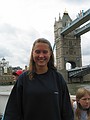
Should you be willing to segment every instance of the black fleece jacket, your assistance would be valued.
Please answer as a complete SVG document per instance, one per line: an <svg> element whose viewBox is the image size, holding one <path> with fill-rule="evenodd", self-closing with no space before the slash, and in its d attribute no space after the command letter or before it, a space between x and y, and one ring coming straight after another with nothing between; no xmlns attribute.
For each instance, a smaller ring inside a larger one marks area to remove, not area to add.
<svg viewBox="0 0 90 120"><path fill-rule="evenodd" d="M28 72L25 72L21 75L19 77L14 86L12 90L6 106L4 117L4 120L74 120L73 112L70 100L70 98L67 86L65 81L60 73L59 73L55 70L50 69L49 71L43 74L35 74L35 76L32 81L29 78Z"/></svg>

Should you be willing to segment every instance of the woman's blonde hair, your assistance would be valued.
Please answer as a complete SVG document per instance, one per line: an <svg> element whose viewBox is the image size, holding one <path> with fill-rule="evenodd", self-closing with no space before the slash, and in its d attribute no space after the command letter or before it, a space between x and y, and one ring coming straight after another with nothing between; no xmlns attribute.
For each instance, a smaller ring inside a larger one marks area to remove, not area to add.
<svg viewBox="0 0 90 120"><path fill-rule="evenodd" d="M30 78L31 80L33 78L36 71L36 68L35 63L33 59L33 52L34 48L37 43L43 43L48 44L49 48L51 52L50 60L49 61L47 65L49 69L50 68L56 69L54 65L54 56L52 48L50 43L47 39L43 38L40 38L38 39L33 43L33 47L32 48L30 60L29 64L29 68Z"/></svg>
<svg viewBox="0 0 90 120"><path fill-rule="evenodd" d="M77 107L75 114L75 118L77 118L74 120L82 120L80 119L81 117L81 113L80 104L78 102L83 96L84 98L85 93L86 94L90 95L90 90L88 90L85 88L79 88L76 93L76 97ZM86 120L90 120L90 106L88 110L87 108L87 115L88 119Z"/></svg>

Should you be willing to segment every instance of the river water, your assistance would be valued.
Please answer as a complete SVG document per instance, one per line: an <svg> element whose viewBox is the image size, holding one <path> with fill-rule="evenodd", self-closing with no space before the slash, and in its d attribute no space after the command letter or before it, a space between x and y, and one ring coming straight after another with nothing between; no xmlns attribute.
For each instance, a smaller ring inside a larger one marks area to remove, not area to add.
<svg viewBox="0 0 90 120"><path fill-rule="evenodd" d="M83 87L88 88L86 89L90 89L90 82L85 82L87 83L77 83L67 84L69 91L71 95L75 95L78 88Z"/></svg>
<svg viewBox="0 0 90 120"><path fill-rule="evenodd" d="M90 89L90 82L88 83L89 82L85 83L77 83L67 84L69 91L69 92L71 95L75 95L78 88L83 87L88 88L86 89ZM0 92L4 92L11 91L11 90L13 87L13 85L3 86L1 84L0 88Z"/></svg>

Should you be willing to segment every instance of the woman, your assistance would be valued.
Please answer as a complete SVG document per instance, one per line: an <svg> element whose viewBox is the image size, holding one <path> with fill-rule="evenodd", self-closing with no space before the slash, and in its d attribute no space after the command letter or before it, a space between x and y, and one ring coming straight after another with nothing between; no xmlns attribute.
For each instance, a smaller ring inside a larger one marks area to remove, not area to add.
<svg viewBox="0 0 90 120"><path fill-rule="evenodd" d="M73 120L73 112L70 100L68 89L66 83L61 74L57 72L56 68L54 66L54 57L51 45L49 41L43 38L40 38L36 40L33 45L31 55L29 67L29 70L21 75L16 82L14 87L9 98L6 108L4 118L4 120Z"/></svg>
<svg viewBox="0 0 90 120"><path fill-rule="evenodd" d="M90 91L84 88L79 88L76 93L76 102L73 103L74 112L75 116L75 120L90 120Z"/></svg>

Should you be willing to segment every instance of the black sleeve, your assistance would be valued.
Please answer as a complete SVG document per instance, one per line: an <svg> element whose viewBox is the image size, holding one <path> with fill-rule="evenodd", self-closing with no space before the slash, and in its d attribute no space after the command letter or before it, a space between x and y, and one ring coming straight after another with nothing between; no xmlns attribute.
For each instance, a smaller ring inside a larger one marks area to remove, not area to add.
<svg viewBox="0 0 90 120"><path fill-rule="evenodd" d="M23 90L20 90L21 88L20 89L19 87L19 91L17 85L18 81L17 81L14 86L9 97L6 107L4 115L4 119L2 120L22 120L21 115L22 114L20 110L21 109L20 105L21 107L21 95L22 97L21 91Z"/></svg>
<svg viewBox="0 0 90 120"><path fill-rule="evenodd" d="M67 85L62 75L60 74L59 73L58 84L58 85L60 93L59 100L60 98L60 108L61 114L60 112L61 116L61 119L64 120L74 120L74 116L72 107L70 99L70 97Z"/></svg>

